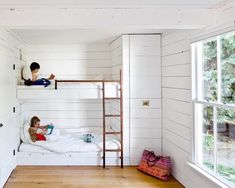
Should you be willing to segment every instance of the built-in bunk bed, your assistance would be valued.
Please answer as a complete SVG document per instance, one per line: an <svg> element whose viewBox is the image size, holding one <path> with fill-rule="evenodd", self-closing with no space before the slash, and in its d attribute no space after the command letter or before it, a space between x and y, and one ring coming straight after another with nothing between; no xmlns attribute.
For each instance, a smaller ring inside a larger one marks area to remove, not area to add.
<svg viewBox="0 0 235 188"><path fill-rule="evenodd" d="M21 122L21 142L17 154L17 161L19 165L99 165L103 164L104 168L106 164L111 165L121 165L123 168L123 111L122 82L122 74L120 70L120 80L56 80L49 87L39 86L31 86L17 85L17 97L20 103L26 103L35 100L54 101L59 102L65 100L88 100L92 99L99 100L102 104L103 128L85 127L81 127L75 130L58 129L55 127L52 134L46 136L47 141L39 141L33 142L30 138L28 131L29 127L29 118L22 117ZM106 104L111 101L118 101L119 105L118 113L111 113L106 111ZM92 143L86 143L84 140L84 134L90 133L94 137ZM110 124L112 118L119 118L119 127L112 127Z"/></svg>

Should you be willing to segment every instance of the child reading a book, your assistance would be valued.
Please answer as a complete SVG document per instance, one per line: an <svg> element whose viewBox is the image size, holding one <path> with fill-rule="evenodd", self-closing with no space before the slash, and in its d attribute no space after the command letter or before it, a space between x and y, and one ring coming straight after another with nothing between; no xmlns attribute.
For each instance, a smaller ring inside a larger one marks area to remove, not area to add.
<svg viewBox="0 0 235 188"><path fill-rule="evenodd" d="M46 125L44 126L40 125L40 119L36 116L35 116L31 118L30 124L29 133L30 137L33 142L40 141L46 141L46 139L45 135L47 135L51 134L54 127L55 126L50 125Z"/></svg>
<svg viewBox="0 0 235 188"><path fill-rule="evenodd" d="M48 77L50 78L45 79L47 78L41 78L39 79L37 74L38 74L40 67L40 65L36 62L32 62L34 63L31 63L30 67L26 66L24 68L22 74L22 76L25 82L25 85L29 85L27 86L34 85L44 85L45 87L51 84L50 80L52 80L56 77L52 74Z"/></svg>

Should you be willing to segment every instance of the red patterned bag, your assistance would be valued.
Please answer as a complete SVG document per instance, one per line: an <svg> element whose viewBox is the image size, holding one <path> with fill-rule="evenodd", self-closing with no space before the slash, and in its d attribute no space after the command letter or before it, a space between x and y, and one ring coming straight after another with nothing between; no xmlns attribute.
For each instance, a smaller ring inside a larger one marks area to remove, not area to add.
<svg viewBox="0 0 235 188"><path fill-rule="evenodd" d="M152 176L156 177L165 181L169 180L171 173L171 160L169 156L164 157L162 156L156 156L153 151L144 150L138 170L142 171Z"/></svg>

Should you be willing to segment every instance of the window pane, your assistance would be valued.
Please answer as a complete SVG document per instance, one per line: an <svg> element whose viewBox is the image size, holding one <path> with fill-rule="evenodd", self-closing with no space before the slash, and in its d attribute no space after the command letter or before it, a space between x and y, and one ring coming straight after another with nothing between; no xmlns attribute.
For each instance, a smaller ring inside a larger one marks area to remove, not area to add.
<svg viewBox="0 0 235 188"><path fill-rule="evenodd" d="M221 39L221 77L222 81L221 86L222 97L221 98L222 102L226 103L230 103L234 104L235 102L235 37L233 33L229 33L227 34L222 36Z"/></svg>
<svg viewBox="0 0 235 188"><path fill-rule="evenodd" d="M226 179L235 183L235 110L218 108L217 115L218 113L217 120L217 170L218 174L225 178Z"/></svg>
<svg viewBox="0 0 235 188"><path fill-rule="evenodd" d="M203 89L203 99L206 100L213 101L217 101L217 40L215 39L203 43L203 71L202 75Z"/></svg>
<svg viewBox="0 0 235 188"><path fill-rule="evenodd" d="M204 106L202 110L203 111L202 116L203 116L202 127L202 134L200 135L202 138L202 165L212 170L214 169L214 143L213 124L213 108L210 106Z"/></svg>

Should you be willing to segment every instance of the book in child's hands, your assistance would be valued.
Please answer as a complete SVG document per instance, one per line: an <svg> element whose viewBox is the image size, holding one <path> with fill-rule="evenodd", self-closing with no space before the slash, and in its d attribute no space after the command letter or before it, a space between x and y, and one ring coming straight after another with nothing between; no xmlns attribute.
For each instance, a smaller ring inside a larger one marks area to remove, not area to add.
<svg viewBox="0 0 235 188"><path fill-rule="evenodd" d="M52 134L54 127L53 125L48 125L46 129L47 131L46 135L48 135Z"/></svg>

